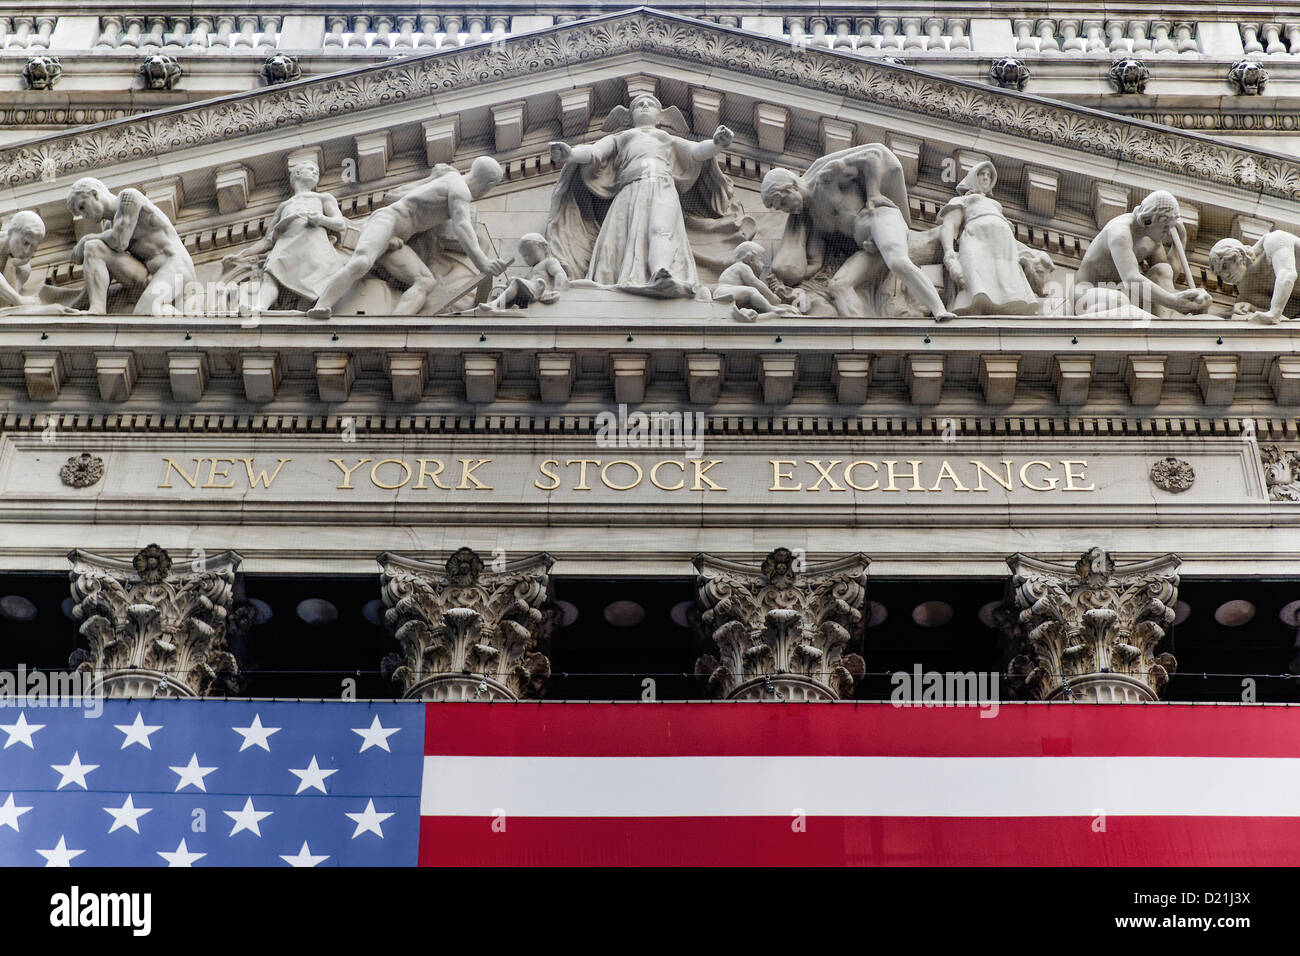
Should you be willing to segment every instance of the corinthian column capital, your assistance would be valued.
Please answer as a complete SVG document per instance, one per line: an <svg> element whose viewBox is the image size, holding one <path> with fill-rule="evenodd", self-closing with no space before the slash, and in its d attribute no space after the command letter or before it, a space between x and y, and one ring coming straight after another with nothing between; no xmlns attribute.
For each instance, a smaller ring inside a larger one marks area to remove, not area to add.
<svg viewBox="0 0 1300 956"><path fill-rule="evenodd" d="M78 669L96 674L96 685L108 697L202 697L236 690L238 663L227 647L226 639L236 571L243 558L233 550L201 557L175 574L169 553L153 543L126 561L75 550L70 553L74 621L89 647L73 654Z"/></svg>
<svg viewBox="0 0 1300 956"><path fill-rule="evenodd" d="M441 566L409 557L386 553L379 555L386 623L400 643L400 652L385 658L383 671L402 687L404 697L435 701L513 699L541 696L550 673L550 662L537 648L547 622L543 609L550 595L549 571L555 559L543 552L505 563L492 571L472 549L462 547Z"/></svg>
<svg viewBox="0 0 1300 956"><path fill-rule="evenodd" d="M1011 640L1016 653L1008 668L1013 685L1022 684L1026 696L1038 699L1067 699L1096 702L1126 702L1155 700L1177 665L1171 653L1154 653L1175 617L1181 559L1172 554L1119 567L1107 551L1094 546L1072 565L1051 563L1016 553L1007 560L1012 573L1008 602L1016 613L1011 619Z"/></svg>
<svg viewBox="0 0 1300 956"><path fill-rule="evenodd" d="M835 700L851 695L857 678L866 671L862 657L846 650L862 639L868 558L860 553L829 563L804 567L792 551L781 548L770 553L758 568L702 553L695 558L697 599L705 635L716 647L718 656L704 655L696 664L696 673L707 678L710 690L718 697L740 700Z"/></svg>

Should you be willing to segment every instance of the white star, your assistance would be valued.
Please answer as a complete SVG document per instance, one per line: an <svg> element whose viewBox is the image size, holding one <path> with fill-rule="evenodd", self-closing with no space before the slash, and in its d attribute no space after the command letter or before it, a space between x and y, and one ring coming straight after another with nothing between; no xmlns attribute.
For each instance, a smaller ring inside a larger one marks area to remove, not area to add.
<svg viewBox="0 0 1300 956"><path fill-rule="evenodd" d="M207 855L206 853L189 851L186 845L186 841L182 839L177 849L173 852L157 851L155 852L166 861L169 867L191 867L195 861Z"/></svg>
<svg viewBox="0 0 1300 956"><path fill-rule="evenodd" d="M319 768L316 757L313 756L308 767L301 770L290 768L289 772L293 773L300 778L300 783L294 794L300 793L309 787L314 787L322 793L327 793L324 783L325 778L338 772L335 768L326 770Z"/></svg>
<svg viewBox="0 0 1300 956"><path fill-rule="evenodd" d="M32 740L32 735L47 725L31 725L26 722L25 712L20 712L16 724L0 725L0 731L3 731L9 736L2 749L6 749L17 743L22 743L34 750L34 744Z"/></svg>
<svg viewBox="0 0 1300 956"><path fill-rule="evenodd" d="M244 739L239 749L240 753L251 746L257 746L269 753L268 737L282 729L277 727L265 728L261 724L260 715L256 714L249 727L231 727L235 732L241 734Z"/></svg>
<svg viewBox="0 0 1300 956"><path fill-rule="evenodd" d="M84 853L84 850L73 850L66 847L65 838L61 835L57 844L54 848L47 850L38 849L35 851L46 859L45 867L70 867L72 859Z"/></svg>
<svg viewBox="0 0 1300 956"><path fill-rule="evenodd" d="M292 867L314 867L330 857L326 855L315 856L311 854L307 843L305 840L300 850L297 855L280 855L281 858Z"/></svg>
<svg viewBox="0 0 1300 956"><path fill-rule="evenodd" d="M393 734L399 732L400 728L385 729L376 714L369 728L352 728L353 732L358 734L364 739L359 752L363 752L373 746L377 746L391 753L387 738Z"/></svg>
<svg viewBox="0 0 1300 956"><path fill-rule="evenodd" d="M125 737L120 749L124 749L133 744L141 744L147 749L152 749L149 738L151 734L161 729L163 725L145 725L142 720L142 715L137 711L134 722L129 725L115 725L116 729L124 733Z"/></svg>
<svg viewBox="0 0 1300 956"><path fill-rule="evenodd" d="M79 759L79 753L75 751L71 763L63 765L51 765L52 768L61 774L61 779L55 790L61 789L69 783L76 782L83 790L88 789L85 778L86 774L98 769L99 765L82 765Z"/></svg>
<svg viewBox="0 0 1300 956"><path fill-rule="evenodd" d="M219 768L216 767L203 767L198 764L196 753L193 753L189 764L184 767L171 766L171 770L179 775L179 779L174 792L178 792L186 786L193 785L202 791L206 792L204 777Z"/></svg>
<svg viewBox="0 0 1300 956"><path fill-rule="evenodd" d="M0 806L0 827L9 826L16 832L19 832L17 820L22 815L31 810L32 806L15 806L12 791L4 804Z"/></svg>
<svg viewBox="0 0 1300 956"><path fill-rule="evenodd" d="M250 796L242 809L237 811L222 811L235 822L230 837L243 830L248 830L260 838L259 822L266 817L272 815L272 811L256 811Z"/></svg>
<svg viewBox="0 0 1300 956"><path fill-rule="evenodd" d="M138 834L140 833L138 822L140 817L150 812L152 808L134 808L132 797L129 793L121 808L104 807L105 812L113 816L114 821L108 832L111 833L122 827L128 828Z"/></svg>
<svg viewBox="0 0 1300 956"><path fill-rule="evenodd" d="M391 812L385 813L376 813L372 798L363 812L353 813L349 812L344 814L356 823L356 828L352 837L354 839L364 832L373 832L382 839L383 835L380 824L395 814Z"/></svg>

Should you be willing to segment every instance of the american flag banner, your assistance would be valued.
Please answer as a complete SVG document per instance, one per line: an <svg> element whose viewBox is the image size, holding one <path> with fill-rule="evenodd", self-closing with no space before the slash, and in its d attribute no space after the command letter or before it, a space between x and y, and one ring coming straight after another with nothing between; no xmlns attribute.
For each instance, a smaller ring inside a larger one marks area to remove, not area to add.
<svg viewBox="0 0 1300 956"><path fill-rule="evenodd" d="M1008 704L992 709L871 704L695 703L418 703L113 700L96 720L73 708L0 708L0 862L6 865L197 866L624 865L1300 865L1300 709L1288 706Z"/></svg>

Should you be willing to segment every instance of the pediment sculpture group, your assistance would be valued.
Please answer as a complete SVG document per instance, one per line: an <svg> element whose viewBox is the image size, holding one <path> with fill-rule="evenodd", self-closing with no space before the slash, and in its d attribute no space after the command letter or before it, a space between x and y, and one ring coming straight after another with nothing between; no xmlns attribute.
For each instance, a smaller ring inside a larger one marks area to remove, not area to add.
<svg viewBox="0 0 1300 956"><path fill-rule="evenodd" d="M335 196L316 190L321 172L312 161L297 162L289 171L291 195L278 206L261 239L222 259L223 287L238 290L241 312L299 312L324 320L337 313L428 315L540 312L580 290L729 303L731 318L750 322L773 317L1035 316L1045 314L1050 296L1065 300L1058 314L1123 318L1208 315L1212 297L1193 283L1177 201L1168 191L1151 192L1135 209L1109 220L1088 247L1077 271L1064 279L1046 252L1023 245L993 194L998 174L991 161L972 166L929 229L913 228L903 165L883 144L858 145L822 156L801 173L773 167L762 181L760 195L766 209L785 214L784 229L770 250L754 239L757 224L745 214L717 160L733 136L724 125L703 141L692 140L681 112L644 93L611 112L600 139L586 145L550 144L551 157L561 168L543 231L525 234L516 244L523 269L506 274L515 260L498 257L476 218L474 204L503 180L502 166L489 156L478 157L466 173L437 164L425 179L393 189L363 223L350 253L338 247L350 227ZM41 218L30 210L15 213L0 233L0 311L108 313L111 293L137 315L189 312L185 290L198 284L195 264L169 217L141 191L127 188L114 195L99 179L83 178L70 187L68 212L99 227L77 240L70 258L83 269L84 289L43 284L26 292L33 256L46 231ZM1282 321L1295 288L1300 237L1273 230L1251 246L1225 238L1210 250L1210 269L1239 291L1234 316L1265 324Z"/></svg>

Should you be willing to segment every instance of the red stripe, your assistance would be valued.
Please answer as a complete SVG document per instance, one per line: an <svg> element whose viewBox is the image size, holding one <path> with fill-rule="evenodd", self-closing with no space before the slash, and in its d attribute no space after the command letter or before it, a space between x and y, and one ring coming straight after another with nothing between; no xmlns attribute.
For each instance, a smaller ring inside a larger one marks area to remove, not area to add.
<svg viewBox="0 0 1300 956"><path fill-rule="evenodd" d="M429 755L531 756L789 756L1147 756L1300 757L1300 707L1225 705L1217 706L1173 705L1003 704L992 718L973 707L896 707L890 704L670 703L664 704L436 703L427 705L425 753Z"/></svg>
<svg viewBox="0 0 1300 956"><path fill-rule="evenodd" d="M1005 818L807 817L805 832L793 832L791 817L597 818L510 818L424 817L421 821L419 864L423 866L507 865L778 866L819 865L1058 866L1300 866L1300 819L1233 817L1108 817L1103 832L1095 832L1092 817Z"/></svg>

